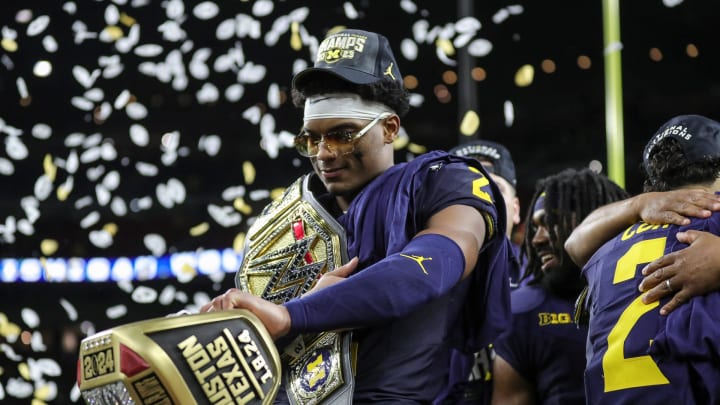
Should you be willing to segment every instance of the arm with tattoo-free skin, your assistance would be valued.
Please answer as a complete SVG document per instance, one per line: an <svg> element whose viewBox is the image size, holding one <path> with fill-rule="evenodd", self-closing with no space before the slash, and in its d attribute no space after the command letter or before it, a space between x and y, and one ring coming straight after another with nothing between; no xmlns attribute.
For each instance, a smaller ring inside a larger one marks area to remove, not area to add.
<svg viewBox="0 0 720 405"><path fill-rule="evenodd" d="M660 313L666 315L691 298L711 292L720 290L720 237L710 233L691 230L677 234L678 241L689 244L689 247L671 253L648 264L641 272L645 277L639 286L640 291L647 292L642 299L644 303L654 302L669 294L674 293L673 298L661 308ZM666 280L670 284L671 290L667 289Z"/></svg>
<svg viewBox="0 0 720 405"><path fill-rule="evenodd" d="M651 192L642 194L598 208L585 218L573 231L564 245L568 254L577 265L583 266L602 245L627 227L641 220L649 224L665 224L686 225L690 223L689 217L706 218L710 216L712 211L720 211L720 196L698 189L685 189L666 192Z"/></svg>
<svg viewBox="0 0 720 405"><path fill-rule="evenodd" d="M493 387L491 405L531 405L536 403L535 397L534 386L523 377L507 362L500 356L496 355L493 364Z"/></svg>

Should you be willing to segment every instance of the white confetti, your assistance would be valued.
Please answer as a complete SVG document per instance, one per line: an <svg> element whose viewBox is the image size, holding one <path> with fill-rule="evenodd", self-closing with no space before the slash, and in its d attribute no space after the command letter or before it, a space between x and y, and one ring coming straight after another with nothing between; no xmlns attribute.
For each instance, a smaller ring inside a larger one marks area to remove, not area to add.
<svg viewBox="0 0 720 405"><path fill-rule="evenodd" d="M99 212L95 211L93 211L89 213L81 220L80 225L83 229L86 229L96 224L100 220L100 216Z"/></svg>
<svg viewBox="0 0 720 405"><path fill-rule="evenodd" d="M84 196L86 197L79 198L74 204L74 208L78 210L89 206L92 205L93 201L92 197L88 196Z"/></svg>
<svg viewBox="0 0 720 405"><path fill-rule="evenodd" d="M88 90L83 94L84 98L97 103L97 102L101 102L104 98L104 93L102 89L96 88L92 88Z"/></svg>
<svg viewBox="0 0 720 405"><path fill-rule="evenodd" d="M79 65L75 65L72 69L73 75L77 82L87 89L93 87L94 83L101 73L99 69L95 69L92 73L89 73L87 69Z"/></svg>
<svg viewBox="0 0 720 405"><path fill-rule="evenodd" d="M241 214L234 210L233 206L218 206L213 204L209 204L208 208L208 212L210 215L216 222L224 227L228 227L238 225L241 221L242 218Z"/></svg>
<svg viewBox="0 0 720 405"><path fill-rule="evenodd" d="M133 292L131 296L132 300L138 303L143 304L148 304L154 302L157 298L158 295L156 290L146 286L138 286Z"/></svg>
<svg viewBox="0 0 720 405"><path fill-rule="evenodd" d="M258 106L254 106L249 108L243 112L242 117L246 119L252 123L253 124L257 125L262 117L262 113L259 107Z"/></svg>
<svg viewBox="0 0 720 405"><path fill-rule="evenodd" d="M83 152L80 156L80 162L84 164L91 163L97 161L101 156L101 148L99 147L93 147Z"/></svg>
<svg viewBox="0 0 720 405"><path fill-rule="evenodd" d="M260 81L265 77L267 69L261 65L257 65L250 61L248 61L240 70L237 75L238 82L245 83L256 83Z"/></svg>
<svg viewBox="0 0 720 405"><path fill-rule="evenodd" d="M409 14L413 14L418 11L417 10L417 6L413 1L409 0L401 0L400 2L400 6L403 10Z"/></svg>
<svg viewBox="0 0 720 405"><path fill-rule="evenodd" d="M47 35L43 38L42 43L44 48L47 52L52 53L56 52L58 50L58 46L57 42L54 37L50 35Z"/></svg>
<svg viewBox="0 0 720 405"><path fill-rule="evenodd" d="M216 135L204 135L200 137L198 144L198 148L200 151L204 151L210 156L215 156L219 151L221 147L221 138Z"/></svg>
<svg viewBox="0 0 720 405"><path fill-rule="evenodd" d="M515 116L514 115L514 108L512 102L508 100L507 99L504 103L504 109L505 123L506 127L510 127L513 125Z"/></svg>
<svg viewBox="0 0 720 405"><path fill-rule="evenodd" d="M60 298L60 304L66 312L68 316L68 319L73 322L77 320L78 314L76 308L68 301L64 298Z"/></svg>
<svg viewBox="0 0 720 405"><path fill-rule="evenodd" d="M111 209L114 214L121 217L126 215L127 213L127 206L125 202L122 198L118 196L114 196L111 203Z"/></svg>
<svg viewBox="0 0 720 405"><path fill-rule="evenodd" d="M131 93L127 90L123 90L116 98L113 104L114 108L118 110L124 108L128 103L130 99Z"/></svg>
<svg viewBox="0 0 720 405"><path fill-rule="evenodd" d="M28 149L19 137L11 136L5 139L5 147L7 155L14 160L22 160L28 157Z"/></svg>
<svg viewBox="0 0 720 405"><path fill-rule="evenodd" d="M489 54L493 47L491 42L485 39L480 38L474 40L468 45L467 50L470 55L477 57L483 57Z"/></svg>
<svg viewBox="0 0 720 405"><path fill-rule="evenodd" d="M401 43L401 52L405 58L412 61L416 60L418 52L418 48L416 43L410 39L404 39Z"/></svg>
<svg viewBox="0 0 720 405"><path fill-rule="evenodd" d="M359 13L351 2L344 2L343 4L343 8L345 15L348 19L353 20L357 19L359 17Z"/></svg>
<svg viewBox="0 0 720 405"><path fill-rule="evenodd" d="M130 128L130 137L133 143L138 146L143 147L147 146L149 142L149 134L146 128L139 124L133 124Z"/></svg>
<svg viewBox="0 0 720 405"><path fill-rule="evenodd" d="M43 337L41 332L39 331L35 331L32 333L31 340L31 347L34 352L43 352L47 350L47 348L43 341Z"/></svg>
<svg viewBox="0 0 720 405"><path fill-rule="evenodd" d="M106 309L106 317L109 319L117 319L126 315L127 313L127 309L126 305L122 304L112 306Z"/></svg>
<svg viewBox="0 0 720 405"><path fill-rule="evenodd" d="M159 170L157 166L149 163L143 162L136 162L135 167L138 172L143 176L152 177L157 175Z"/></svg>
<svg viewBox="0 0 720 405"><path fill-rule="evenodd" d="M250 200L255 201L259 201L270 197L270 191L268 190L254 190L249 193L249 196Z"/></svg>
<svg viewBox="0 0 720 405"><path fill-rule="evenodd" d="M147 116L148 112L146 107L140 103L136 102L131 102L126 105L126 113L131 119L138 120L144 119Z"/></svg>
<svg viewBox="0 0 720 405"><path fill-rule="evenodd" d="M268 0L257 0L253 5L252 10L252 14L258 17L263 17L269 15L274 10L274 5L272 1Z"/></svg>
<svg viewBox="0 0 720 405"><path fill-rule="evenodd" d="M7 393L11 396L18 398L29 398L33 394L34 390L33 385L30 383L25 381L19 377L7 379L6 387Z"/></svg>
<svg viewBox="0 0 720 405"><path fill-rule="evenodd" d="M186 192L185 187L182 182L175 178L172 178L168 180L167 184L158 184L156 191L156 196L159 203L166 208L171 208L176 204L182 203L186 197Z"/></svg>
<svg viewBox="0 0 720 405"><path fill-rule="evenodd" d="M213 84L209 83L205 83L202 87L197 93L196 96L199 103L204 104L213 103L217 101L219 97L219 93L217 88Z"/></svg>
<svg viewBox="0 0 720 405"><path fill-rule="evenodd" d="M204 1L196 5L193 9L193 15L197 18L203 20L208 20L213 18L218 15L219 8L214 2L208 1Z"/></svg>
<svg viewBox="0 0 720 405"><path fill-rule="evenodd" d="M27 236L33 235L34 233L34 226L27 219L23 218L24 219L20 219L17 223L17 230L21 233Z"/></svg>
<svg viewBox="0 0 720 405"><path fill-rule="evenodd" d="M76 147L82 145L85 138L85 135L81 133L73 133L68 135L65 139L64 143L66 147Z"/></svg>
<svg viewBox="0 0 720 405"><path fill-rule="evenodd" d="M137 56L148 58L157 56L163 53L163 47L159 45L155 44L144 44L135 48L134 52Z"/></svg>
<svg viewBox="0 0 720 405"><path fill-rule="evenodd" d="M105 230L96 230L90 232L88 236L91 243L95 246L99 248L104 249L112 245L113 243L113 237L110 233Z"/></svg>
<svg viewBox="0 0 720 405"><path fill-rule="evenodd" d="M94 105L91 101L79 96L75 96L71 98L71 104L75 107L81 110L86 111L90 111L94 109Z"/></svg>
<svg viewBox="0 0 720 405"><path fill-rule="evenodd" d="M10 176L14 174L15 170L13 163L9 160L3 157L0 157L0 174L3 175Z"/></svg>
<svg viewBox="0 0 720 405"><path fill-rule="evenodd" d="M225 98L230 102L235 102L239 101L242 97L244 93L244 86L241 84L235 83L237 84L230 85L225 91Z"/></svg>
<svg viewBox="0 0 720 405"><path fill-rule="evenodd" d="M51 179L45 174L41 174L43 175L39 176L34 185L34 195L38 200L43 201L48 198L48 197L53 190L53 185Z"/></svg>
<svg viewBox="0 0 720 405"><path fill-rule="evenodd" d="M46 15L43 15L38 17L29 24L27 28L27 35L31 37L36 36L42 33L47 27L50 21L50 17Z"/></svg>
<svg viewBox="0 0 720 405"><path fill-rule="evenodd" d="M110 4L110 5L106 7L104 15L104 17L106 25L111 25L111 26L119 24L118 23L120 18L120 14L116 6L112 4Z"/></svg>
<svg viewBox="0 0 720 405"><path fill-rule="evenodd" d="M101 184L97 184L95 187L95 192L97 201L100 206L106 206L110 201L111 197L111 193Z"/></svg>
<svg viewBox="0 0 720 405"><path fill-rule="evenodd" d="M162 305L167 305L171 304L174 300L177 291L175 287L171 285L168 285L163 288L158 298L158 302Z"/></svg>
<svg viewBox="0 0 720 405"><path fill-rule="evenodd" d="M36 311L30 308L23 308L21 311L21 316L24 322L28 327L33 329L37 327L40 323L40 319Z"/></svg>

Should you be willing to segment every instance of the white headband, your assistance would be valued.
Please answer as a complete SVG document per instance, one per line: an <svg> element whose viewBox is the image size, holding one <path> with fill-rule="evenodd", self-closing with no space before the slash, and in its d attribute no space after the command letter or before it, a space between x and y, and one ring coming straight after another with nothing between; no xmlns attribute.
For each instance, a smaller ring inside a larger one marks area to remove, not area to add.
<svg viewBox="0 0 720 405"><path fill-rule="evenodd" d="M394 112L391 108L382 103L364 100L359 95L352 93L334 93L330 94L322 94L313 96L306 99L304 111L304 123L314 119L337 118L347 118L354 119L371 120L375 118L380 114L384 112Z"/></svg>

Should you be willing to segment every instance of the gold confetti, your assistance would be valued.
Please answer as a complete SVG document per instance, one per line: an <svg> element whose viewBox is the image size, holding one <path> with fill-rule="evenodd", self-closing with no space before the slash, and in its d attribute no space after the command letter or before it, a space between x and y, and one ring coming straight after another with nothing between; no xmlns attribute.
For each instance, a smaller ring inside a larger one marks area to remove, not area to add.
<svg viewBox="0 0 720 405"><path fill-rule="evenodd" d="M333 27L328 30L327 35L328 36L343 30L347 29L347 27L343 25L338 25Z"/></svg>
<svg viewBox="0 0 720 405"><path fill-rule="evenodd" d="M245 202L243 198L238 197L233 201L233 205L236 210L246 215L250 215L252 212L252 207L248 204Z"/></svg>
<svg viewBox="0 0 720 405"><path fill-rule="evenodd" d="M293 50L298 51L302 49L302 42L299 31L299 24L296 20L291 25L291 32L290 45Z"/></svg>
<svg viewBox="0 0 720 405"><path fill-rule="evenodd" d="M180 272L185 275L195 276L197 273L196 269L188 263L184 263L181 267Z"/></svg>
<svg viewBox="0 0 720 405"><path fill-rule="evenodd" d="M393 144L393 149L395 150L399 150L407 146L409 142L409 137L405 136L399 136L394 139Z"/></svg>
<svg viewBox="0 0 720 405"><path fill-rule="evenodd" d="M245 181L246 184L249 185L253 184L255 180L256 176L256 171L254 165L249 161L245 161L242 166L243 174Z"/></svg>
<svg viewBox="0 0 720 405"><path fill-rule="evenodd" d="M18 364L18 370L21 376L26 380L31 380L30 376L29 367L26 362L23 362Z"/></svg>
<svg viewBox="0 0 720 405"><path fill-rule="evenodd" d="M276 188L272 190L271 189L270 196L271 200L275 201L276 200L281 197L284 192L285 192L285 188L281 188L283 187L279 188Z"/></svg>
<svg viewBox="0 0 720 405"><path fill-rule="evenodd" d="M244 232L240 232L234 239L233 244L233 249L234 251L239 253L243 251L244 244L246 236Z"/></svg>
<svg viewBox="0 0 720 405"><path fill-rule="evenodd" d="M33 398L31 402L31 405L47 405L47 402L44 401L36 398ZM37 389L35 392L36 396L37 394Z"/></svg>
<svg viewBox="0 0 720 405"><path fill-rule="evenodd" d="M519 87L526 87L532 84L534 77L534 69L532 65L526 64L519 68L515 75L515 84Z"/></svg>
<svg viewBox="0 0 720 405"><path fill-rule="evenodd" d="M57 172L57 168L54 163L51 154L46 154L43 161L43 168L45 175L49 178L51 182L54 182Z"/></svg>
<svg viewBox="0 0 720 405"><path fill-rule="evenodd" d="M205 234L209 229L209 225L206 221L195 226L190 229L189 234L192 236L199 236Z"/></svg>
<svg viewBox="0 0 720 405"><path fill-rule="evenodd" d="M47 384L44 384L37 386L34 392L35 398L32 403L33 405L40 404L45 404L45 401L49 399L52 392L51 387Z"/></svg>
<svg viewBox="0 0 720 405"><path fill-rule="evenodd" d="M120 16L119 21L124 25L129 27L135 24L136 20L132 17L123 12Z"/></svg>
<svg viewBox="0 0 720 405"><path fill-rule="evenodd" d="M118 230L118 228L116 224L114 223L108 223L103 226L103 230L109 233L110 235L115 236Z"/></svg>
<svg viewBox="0 0 720 405"><path fill-rule="evenodd" d="M64 201L68 198L71 191L64 183L57 187L56 194L59 201Z"/></svg>
<svg viewBox="0 0 720 405"><path fill-rule="evenodd" d="M111 38L112 40L116 40L123 37L123 33L122 29L116 26L107 26L104 30L110 39Z"/></svg>
<svg viewBox="0 0 720 405"><path fill-rule="evenodd" d="M438 38L436 41L436 47L437 47L446 55L451 56L455 54L455 49L452 43L449 39L443 38Z"/></svg>
<svg viewBox="0 0 720 405"><path fill-rule="evenodd" d="M41 241L40 247L41 251L44 256L51 256L55 253L57 252L59 245L57 241L53 239L45 239Z"/></svg>
<svg viewBox="0 0 720 405"><path fill-rule="evenodd" d="M8 341L14 341L13 337L17 337L20 333L20 329L19 326L13 323L9 322L7 317L4 313L0 313L0 336L6 337Z"/></svg>
<svg viewBox="0 0 720 405"><path fill-rule="evenodd" d="M1 45L3 49L8 52L16 52L18 48L18 45L16 41L12 39L7 38L3 38L0 42L0 47Z"/></svg>
<svg viewBox="0 0 720 405"><path fill-rule="evenodd" d="M408 148L408 149L411 153L418 154L426 153L427 149L425 146L413 143L409 143Z"/></svg>
<svg viewBox="0 0 720 405"><path fill-rule="evenodd" d="M480 125L480 119L477 113L472 110L468 110L465 114L462 120L460 127L460 131L463 135L467 136L471 136L476 133Z"/></svg>

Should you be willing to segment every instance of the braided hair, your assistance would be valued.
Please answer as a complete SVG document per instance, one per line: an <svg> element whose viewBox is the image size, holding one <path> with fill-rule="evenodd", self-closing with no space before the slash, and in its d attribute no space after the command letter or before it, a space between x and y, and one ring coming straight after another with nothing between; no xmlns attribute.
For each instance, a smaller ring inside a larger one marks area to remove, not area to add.
<svg viewBox="0 0 720 405"><path fill-rule="evenodd" d="M579 170L570 168L539 180L536 184L536 190L529 206L526 221L528 227L523 244L523 251L527 258L527 263L523 279L531 277L531 284L539 283L544 275L541 269L542 261L531 244L536 230L533 221L533 208L539 197L544 193L545 222L549 235L550 242L555 253L560 261L560 266L575 265L564 250L564 243L577 225L591 212L599 207L615 201L628 198L629 194L623 189L605 176L596 173L587 168Z"/></svg>
<svg viewBox="0 0 720 405"><path fill-rule="evenodd" d="M644 191L667 191L693 184L710 184L718 178L720 173L720 158L710 158L700 162L688 163L683 150L678 140L669 137L662 140L654 146L648 158L644 171L646 178L644 182Z"/></svg>

